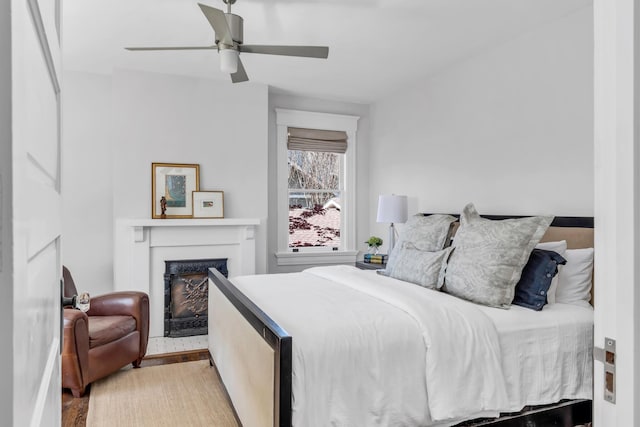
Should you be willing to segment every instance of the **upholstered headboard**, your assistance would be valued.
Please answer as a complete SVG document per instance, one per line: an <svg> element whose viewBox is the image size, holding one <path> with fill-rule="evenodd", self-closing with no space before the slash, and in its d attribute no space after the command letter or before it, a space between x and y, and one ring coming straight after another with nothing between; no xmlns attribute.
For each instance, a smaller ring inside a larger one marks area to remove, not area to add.
<svg viewBox="0 0 640 427"><path fill-rule="evenodd" d="M594 217L555 217L549 228L540 241L542 242L566 240L568 249L574 249L594 247ZM499 220L515 218L523 218L524 216L480 215L484 218L494 220ZM451 235L453 236L459 225L459 222L454 222ZM459 214L449 214L455 217L459 219Z"/></svg>
<svg viewBox="0 0 640 427"><path fill-rule="evenodd" d="M594 247L594 228L572 227L561 227L551 226L544 235L540 241L543 242L565 240L567 241L567 248L572 249L587 248Z"/></svg>

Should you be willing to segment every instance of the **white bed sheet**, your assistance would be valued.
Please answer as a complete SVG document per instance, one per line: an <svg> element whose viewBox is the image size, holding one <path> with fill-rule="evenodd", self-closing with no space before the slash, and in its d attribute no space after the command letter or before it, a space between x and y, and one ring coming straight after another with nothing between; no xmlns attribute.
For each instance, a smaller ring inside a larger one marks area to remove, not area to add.
<svg viewBox="0 0 640 427"><path fill-rule="evenodd" d="M431 420L424 370L426 355L424 334L415 318L393 305L354 288L323 277L323 267L314 274L304 273L241 277L233 280L238 287L293 336L293 426L383 426L394 425L419 426L452 425L464 419L497 415L496 411L480 411L455 420L436 422ZM415 295L415 289L442 299L449 298L466 305L465 310L478 310L494 323L499 339L503 380L508 400L499 411L506 412L518 411L525 405L552 403L565 398L591 398L592 310L559 304L547 306L541 313L515 306L508 310L483 307L399 281L350 267L325 267L328 276L341 272L396 287L404 287ZM334 332L341 329L346 320L355 320L359 327L338 336ZM458 372L450 372L452 382L465 377ZM445 361L441 366L447 373L447 365Z"/></svg>
<svg viewBox="0 0 640 427"><path fill-rule="evenodd" d="M564 399L592 399L593 341L593 307L557 303L546 305L541 312L514 305L508 310L481 306L477 307L493 320L499 335L503 364L503 371L507 385L510 407L506 412L519 411L523 406L552 403Z"/></svg>

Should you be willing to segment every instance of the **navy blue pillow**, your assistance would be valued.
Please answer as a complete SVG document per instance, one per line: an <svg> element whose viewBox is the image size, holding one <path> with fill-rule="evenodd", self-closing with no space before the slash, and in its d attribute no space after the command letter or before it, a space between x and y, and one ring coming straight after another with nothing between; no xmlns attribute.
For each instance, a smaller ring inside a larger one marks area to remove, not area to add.
<svg viewBox="0 0 640 427"><path fill-rule="evenodd" d="M560 255L553 251L538 249L534 249L531 254L527 263L522 271L521 277L515 288L515 295L512 304L518 305L538 311L541 310L547 301L547 294L553 278L558 273L558 265L562 265L566 264L566 260Z"/></svg>

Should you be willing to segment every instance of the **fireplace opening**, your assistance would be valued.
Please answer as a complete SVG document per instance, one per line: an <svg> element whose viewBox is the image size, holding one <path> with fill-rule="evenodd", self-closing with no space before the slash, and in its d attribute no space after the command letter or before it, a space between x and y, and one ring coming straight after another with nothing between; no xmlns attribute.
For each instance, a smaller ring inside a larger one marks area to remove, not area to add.
<svg viewBox="0 0 640 427"><path fill-rule="evenodd" d="M208 334L208 268L215 268L228 278L227 261L225 257L215 259L181 260L165 261L164 287L164 337L182 337Z"/></svg>

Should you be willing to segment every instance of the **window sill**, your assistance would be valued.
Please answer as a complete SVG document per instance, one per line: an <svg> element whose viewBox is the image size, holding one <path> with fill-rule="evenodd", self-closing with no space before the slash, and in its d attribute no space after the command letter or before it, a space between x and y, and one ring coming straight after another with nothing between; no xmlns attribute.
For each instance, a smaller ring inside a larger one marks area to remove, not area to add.
<svg viewBox="0 0 640 427"><path fill-rule="evenodd" d="M354 264L358 253L357 251L330 251L325 252L276 252L277 266L296 265L310 265L333 264Z"/></svg>

